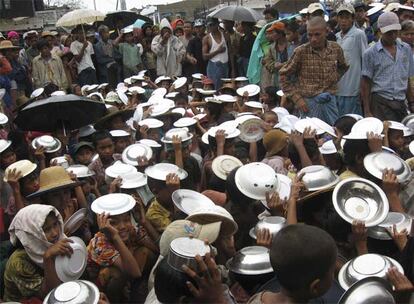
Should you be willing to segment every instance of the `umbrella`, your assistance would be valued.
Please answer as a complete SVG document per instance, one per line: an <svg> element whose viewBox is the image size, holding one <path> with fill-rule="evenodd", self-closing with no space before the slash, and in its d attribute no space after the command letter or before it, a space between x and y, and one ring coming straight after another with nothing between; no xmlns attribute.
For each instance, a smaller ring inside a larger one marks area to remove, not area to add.
<svg viewBox="0 0 414 304"><path fill-rule="evenodd" d="M56 23L56 27L73 27L79 25L85 24L89 24L93 23L97 21L103 21L105 17L106 16L102 13L98 11L90 9L77 9L79 10L74 10L63 15Z"/></svg>
<svg viewBox="0 0 414 304"><path fill-rule="evenodd" d="M19 128L26 131L37 131L50 132L55 130L58 126L62 126L66 130L74 130L93 123L107 113L106 107L103 103L86 98L71 94L68 95L54 96L41 100L35 101L22 109L17 115L14 121Z"/></svg>
<svg viewBox="0 0 414 304"><path fill-rule="evenodd" d="M115 11L117 12L112 12L107 14L104 20L104 24L111 28L112 29L117 29L116 25L118 20L122 20L121 28L124 28L134 23L134 22L138 20L136 19L144 21L144 23L148 23L152 24L152 20L149 18L145 16L140 15L132 11Z"/></svg>
<svg viewBox="0 0 414 304"><path fill-rule="evenodd" d="M207 16L209 17L216 18L224 20L241 21L250 22L255 23L262 18L261 14L260 14L254 10L246 7L240 6L225 6L214 11Z"/></svg>

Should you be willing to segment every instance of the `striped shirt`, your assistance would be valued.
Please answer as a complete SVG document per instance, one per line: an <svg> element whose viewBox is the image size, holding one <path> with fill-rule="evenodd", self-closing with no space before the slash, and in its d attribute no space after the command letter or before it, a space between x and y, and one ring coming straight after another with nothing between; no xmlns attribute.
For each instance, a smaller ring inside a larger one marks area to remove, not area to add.
<svg viewBox="0 0 414 304"><path fill-rule="evenodd" d="M397 49L395 59L393 57L383 46L380 40L364 52L362 67L362 75L370 79L372 82L371 92L376 93L385 98L391 100L405 100L409 78L414 76L414 65L412 51L409 45L398 40L397 39L396 44Z"/></svg>

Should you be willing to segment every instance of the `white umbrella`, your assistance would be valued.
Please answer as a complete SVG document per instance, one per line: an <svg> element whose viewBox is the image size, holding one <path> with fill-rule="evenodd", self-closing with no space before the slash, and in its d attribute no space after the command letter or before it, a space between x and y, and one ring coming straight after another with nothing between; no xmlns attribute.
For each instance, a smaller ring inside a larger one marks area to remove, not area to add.
<svg viewBox="0 0 414 304"><path fill-rule="evenodd" d="M261 14L252 9L246 7L240 6L236 6L232 5L234 6L226 6L218 9L209 14L208 17L211 17L224 20L241 21L250 22L255 23L262 18Z"/></svg>
<svg viewBox="0 0 414 304"><path fill-rule="evenodd" d="M90 9L78 9L65 14L56 22L56 27L73 27L79 25L85 24L89 24L93 23L97 21L103 21L106 15L98 11Z"/></svg>

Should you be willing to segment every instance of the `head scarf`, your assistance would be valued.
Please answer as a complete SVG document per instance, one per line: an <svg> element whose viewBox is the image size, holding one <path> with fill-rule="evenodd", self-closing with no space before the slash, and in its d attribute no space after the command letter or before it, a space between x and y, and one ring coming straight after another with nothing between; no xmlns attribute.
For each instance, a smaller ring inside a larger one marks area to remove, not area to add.
<svg viewBox="0 0 414 304"><path fill-rule="evenodd" d="M13 38L19 38L19 34L18 33L14 31L10 31L9 33L8 31L7 37L9 40Z"/></svg>
<svg viewBox="0 0 414 304"><path fill-rule="evenodd" d="M47 239L42 227L43 226L48 215L52 212L57 216L60 226L60 235L59 240L66 237L63 232L63 220L57 209L52 206L36 204L32 204L21 209L15 216L9 228L10 240L14 246L16 245L18 240L20 241L31 260L41 267L43 267L43 256L47 249L54 244L47 241Z"/></svg>

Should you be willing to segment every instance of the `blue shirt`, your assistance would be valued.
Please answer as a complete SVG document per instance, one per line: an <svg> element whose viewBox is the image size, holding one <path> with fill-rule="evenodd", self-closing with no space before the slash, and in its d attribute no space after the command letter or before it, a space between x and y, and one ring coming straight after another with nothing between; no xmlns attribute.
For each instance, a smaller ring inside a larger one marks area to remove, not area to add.
<svg viewBox="0 0 414 304"><path fill-rule="evenodd" d="M392 56L383 46L380 40L364 52L362 67L362 75L368 77L372 82L371 92L376 93L385 98L391 100L405 100L409 77L414 76L414 65L411 47L407 44L398 40L397 39L396 44L397 49L395 59Z"/></svg>
<svg viewBox="0 0 414 304"><path fill-rule="evenodd" d="M360 84L362 64L362 58L365 51L368 48L367 39L364 32L360 30L353 26L343 37L341 32L336 33L337 42L343 50L345 58L349 67L348 71L344 74L338 83L338 89L336 95L341 96L358 96L360 91Z"/></svg>

